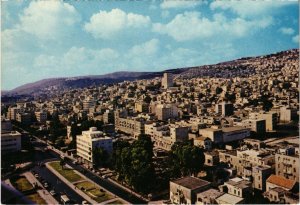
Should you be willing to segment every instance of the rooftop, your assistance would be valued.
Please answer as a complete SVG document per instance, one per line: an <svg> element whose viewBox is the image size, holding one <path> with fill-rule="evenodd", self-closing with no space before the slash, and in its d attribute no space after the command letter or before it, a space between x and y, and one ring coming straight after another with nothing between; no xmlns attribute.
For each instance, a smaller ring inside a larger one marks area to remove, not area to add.
<svg viewBox="0 0 300 205"><path fill-rule="evenodd" d="M230 132L244 130L245 130L249 128L245 128L240 126L236 126L232 127L223 127L222 130L224 132Z"/></svg>
<svg viewBox="0 0 300 205"><path fill-rule="evenodd" d="M210 184L210 182L194 177L187 176L189 177L185 177L178 179L172 181L172 182L192 190L196 189L200 187L202 187Z"/></svg>
<svg viewBox="0 0 300 205"><path fill-rule="evenodd" d="M226 193L216 199L217 200L222 204L237 204L244 200L243 198L239 197L229 194Z"/></svg>
<svg viewBox="0 0 300 205"><path fill-rule="evenodd" d="M267 180L267 182L274 184L278 186L283 187L288 189L292 189L294 186L296 182L297 181L289 180L291 179L286 179L285 177L277 175L271 175Z"/></svg>
<svg viewBox="0 0 300 205"><path fill-rule="evenodd" d="M219 190L214 189L210 189L208 190L207 190L203 192L197 194L197 199L198 197L205 198L214 198L214 199L218 197L219 197L225 193L219 191Z"/></svg>

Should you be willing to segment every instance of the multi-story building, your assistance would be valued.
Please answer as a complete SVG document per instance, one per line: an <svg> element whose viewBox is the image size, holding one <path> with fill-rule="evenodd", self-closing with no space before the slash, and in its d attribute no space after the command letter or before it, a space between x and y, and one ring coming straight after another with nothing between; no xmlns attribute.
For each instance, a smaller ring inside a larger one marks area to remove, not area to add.
<svg viewBox="0 0 300 205"><path fill-rule="evenodd" d="M273 170L270 166L264 165L266 166L257 165L259 166L256 166L252 167L253 186L253 188L264 191L266 190L266 181L268 177L272 174Z"/></svg>
<svg viewBox="0 0 300 205"><path fill-rule="evenodd" d="M215 105L215 111L216 113L221 115L224 116L228 116L233 115L234 111L234 108L232 103L222 102Z"/></svg>
<svg viewBox="0 0 300 205"><path fill-rule="evenodd" d="M215 189L209 189L203 192L198 193L197 196L197 200L195 204L196 205L202 205L213 204L217 204L216 199L217 198L223 195L224 195L224 193L219 191Z"/></svg>
<svg viewBox="0 0 300 205"><path fill-rule="evenodd" d="M22 113L23 111L23 109L22 108L14 107L9 107L8 110L7 114L7 118L11 120L17 120L17 115L18 113Z"/></svg>
<svg viewBox="0 0 300 205"><path fill-rule="evenodd" d="M223 184L225 185L220 186L221 191L229 192L227 193L229 194L243 198L247 198L246 197L251 195L252 193L252 189L251 182L247 180L246 180L236 177L237 178L233 178L228 181ZM226 191L225 190L226 188Z"/></svg>
<svg viewBox="0 0 300 205"><path fill-rule="evenodd" d="M118 116L120 115L115 115L115 129L116 131L120 131L125 133L131 135L136 138L141 134L143 134L145 133L144 128L145 130L145 122L146 122L144 118L134 117L129 117L123 118Z"/></svg>
<svg viewBox="0 0 300 205"><path fill-rule="evenodd" d="M265 119L266 121L266 130L268 131L272 131L276 128L278 119L278 117L277 113L272 111L273 112L266 112L254 113L250 113L249 115L249 119Z"/></svg>
<svg viewBox="0 0 300 205"><path fill-rule="evenodd" d="M168 88L173 86L173 75L170 73L164 73L162 80L162 86L164 89L168 89Z"/></svg>
<svg viewBox="0 0 300 205"><path fill-rule="evenodd" d="M276 153L275 156L275 165L276 175L283 176L288 179L294 180L298 182L299 182L299 165L300 167L299 160L299 154L296 154L295 152L295 148L293 147L289 147L285 149L281 149L278 151L283 150L279 153Z"/></svg>
<svg viewBox="0 0 300 205"><path fill-rule="evenodd" d="M246 119L248 120L243 120L239 125L246 128L250 128L251 131L256 133L259 134L264 134L266 131L266 120L262 119Z"/></svg>
<svg viewBox="0 0 300 205"><path fill-rule="evenodd" d="M171 104L158 104L156 107L155 115L157 116L158 120L160 120L164 121L170 119L177 118L178 116L178 109L175 105Z"/></svg>
<svg viewBox="0 0 300 205"><path fill-rule="evenodd" d="M178 179L171 181L170 182L170 197L171 203L176 204L195 204L197 200L197 194L204 191L209 189L210 187L210 182L194 177L185 177L183 178Z"/></svg>
<svg viewBox="0 0 300 205"><path fill-rule="evenodd" d="M293 117L294 119L297 114L297 110L295 109L293 109L289 106L283 106L285 107L280 107L280 122L288 122L292 121Z"/></svg>
<svg viewBox="0 0 300 205"><path fill-rule="evenodd" d="M201 129L200 128L199 133L201 136L210 138L215 144L228 143L228 142L237 141L245 138L250 136L250 129L239 126L235 126L233 127L213 128L209 128Z"/></svg>
<svg viewBox="0 0 300 205"><path fill-rule="evenodd" d="M77 136L76 139L77 154L83 161L93 165L93 151L96 147L100 147L102 148L110 154L113 151L112 138L105 136L103 132L99 131L98 131L96 127L92 127L87 131L83 131L82 134Z"/></svg>
<svg viewBox="0 0 300 205"><path fill-rule="evenodd" d="M114 112L111 110L106 110L104 114L103 115L103 121L105 124L114 123Z"/></svg>
<svg viewBox="0 0 300 205"><path fill-rule="evenodd" d="M16 131L6 131L2 132L1 130L1 151L3 154L20 151L21 149L21 133L20 133Z"/></svg>
<svg viewBox="0 0 300 205"><path fill-rule="evenodd" d="M17 113L16 120L21 123L24 124L30 124L32 122L31 118L31 114L29 113Z"/></svg>
<svg viewBox="0 0 300 205"><path fill-rule="evenodd" d="M151 123L153 124L146 124L145 127L145 134L149 135L155 147L160 148L166 150L171 150L172 145L176 142L182 142L188 140L188 127L181 127L183 126L173 124L169 125L160 124L156 123Z"/></svg>
<svg viewBox="0 0 300 205"><path fill-rule="evenodd" d="M135 111L141 113L141 112L145 113L149 112L149 104L141 101L137 102L135 104Z"/></svg>
<svg viewBox="0 0 300 205"><path fill-rule="evenodd" d="M38 111L40 112L35 112L35 114L37 121L41 123L45 123L47 120L47 112L45 111Z"/></svg>
<svg viewBox="0 0 300 205"><path fill-rule="evenodd" d="M83 102L83 110L87 112L89 111L89 109L95 106L95 102L94 99L90 98L86 98Z"/></svg>

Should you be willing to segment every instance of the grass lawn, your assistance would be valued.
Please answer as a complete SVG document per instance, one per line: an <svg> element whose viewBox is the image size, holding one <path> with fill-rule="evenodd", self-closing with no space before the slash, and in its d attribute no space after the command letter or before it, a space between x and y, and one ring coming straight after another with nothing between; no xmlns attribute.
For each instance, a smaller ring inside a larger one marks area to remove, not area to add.
<svg viewBox="0 0 300 205"><path fill-rule="evenodd" d="M120 204L124 204L122 201L118 200L115 201L107 203L108 204L114 204L115 205Z"/></svg>
<svg viewBox="0 0 300 205"><path fill-rule="evenodd" d="M16 188L17 189L22 192L33 189L33 187L28 180L24 177L21 177L15 180L12 180L12 183Z"/></svg>
<svg viewBox="0 0 300 205"><path fill-rule="evenodd" d="M26 197L33 202L40 205L40 204L43 205L41 204L46 204L46 201L42 198L41 197L38 193L34 193L34 194L27 195Z"/></svg>
<svg viewBox="0 0 300 205"><path fill-rule="evenodd" d="M88 181L84 181L84 182L77 183L76 186L76 188L77 186L80 190L82 186L85 190L95 189L93 188L95 188L94 184Z"/></svg>
<svg viewBox="0 0 300 205"><path fill-rule="evenodd" d="M73 171L73 170L65 168L66 169L62 169L61 165L60 167L60 162L58 161L54 161L56 162L52 162L48 164L57 171L64 177L65 177L68 181L73 182L71 183L84 179Z"/></svg>
<svg viewBox="0 0 300 205"><path fill-rule="evenodd" d="M99 203L108 200L115 198L110 194L106 192L101 192L99 187L94 185L93 183L88 181L84 181L77 184L76 185L80 190L82 186L87 191L83 191L91 197L96 201Z"/></svg>

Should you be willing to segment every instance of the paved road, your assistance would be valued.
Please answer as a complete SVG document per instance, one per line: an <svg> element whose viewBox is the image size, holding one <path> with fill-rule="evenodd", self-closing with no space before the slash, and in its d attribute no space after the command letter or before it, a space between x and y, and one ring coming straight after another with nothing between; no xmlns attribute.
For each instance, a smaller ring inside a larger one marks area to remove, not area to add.
<svg viewBox="0 0 300 205"><path fill-rule="evenodd" d="M36 165L31 169L33 170L37 173L45 180L51 185L51 189L54 189L56 193L58 193L55 197L56 200L60 202L60 195L59 193L63 193L67 194L72 201L77 204L81 204L84 199L79 195L76 192L63 182L55 175L49 170L45 167L41 167L41 166ZM40 162L42 162L56 158L58 160L59 160L59 156L54 152L46 151L40 151L44 149L39 149L41 150L35 150L34 159L35 163L37 164ZM38 142L33 142L33 145L38 148L44 148L46 144Z"/></svg>
<svg viewBox="0 0 300 205"><path fill-rule="evenodd" d="M44 179L48 182L51 187L51 189L54 189L56 193L57 193L59 194L55 197L60 203L60 195L59 193L64 193L76 204L81 204L84 199L79 195L76 192L63 182L55 175L45 167L42 167L36 166L32 169L37 173Z"/></svg>
<svg viewBox="0 0 300 205"><path fill-rule="evenodd" d="M147 202L128 192L107 180L99 177L89 170L86 169L79 165L75 165L71 163L71 161L66 162L72 167L83 174L88 178L101 186L111 192L115 194L119 197L122 198L127 201L134 204L147 204ZM36 155L36 159L34 160L40 161L38 160L49 159L55 157L59 158L61 156L52 150L48 150L50 151L45 152L44 151L42 155ZM55 182L55 178L58 179L55 175L45 168L43 168L35 167L38 172L40 171L43 177L44 175L46 180L48 179L45 177L50 177L49 181L51 184ZM45 146L45 145L42 141L38 140L38 142L34 142L35 146ZM65 187L64 191L65 190L70 189L69 187ZM63 184L66 186L68 185Z"/></svg>

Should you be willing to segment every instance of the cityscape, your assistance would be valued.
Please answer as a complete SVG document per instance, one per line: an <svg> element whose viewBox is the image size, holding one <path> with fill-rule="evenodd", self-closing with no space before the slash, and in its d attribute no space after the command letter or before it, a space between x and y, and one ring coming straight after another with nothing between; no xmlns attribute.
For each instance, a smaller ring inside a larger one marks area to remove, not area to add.
<svg viewBox="0 0 300 205"><path fill-rule="evenodd" d="M202 1L164 1L123 2L101 1L88 2L80 1L20 1L2 2L3 20L2 24L1 141L1 204L148 204L152 205L191 204L299 204L299 67L298 2ZM275 43L269 44L259 37L268 33ZM144 37L150 40L142 44L134 45L127 51L122 51L132 43L143 41ZM215 43L213 37L219 37L223 42L217 46L218 39ZM212 43L206 52L203 46L208 46L205 41ZM248 42L235 47L241 40ZM76 36L76 28L83 39ZM296 16L295 23L289 20ZM162 16L155 18L156 12ZM276 23L277 17L283 20Z"/></svg>

